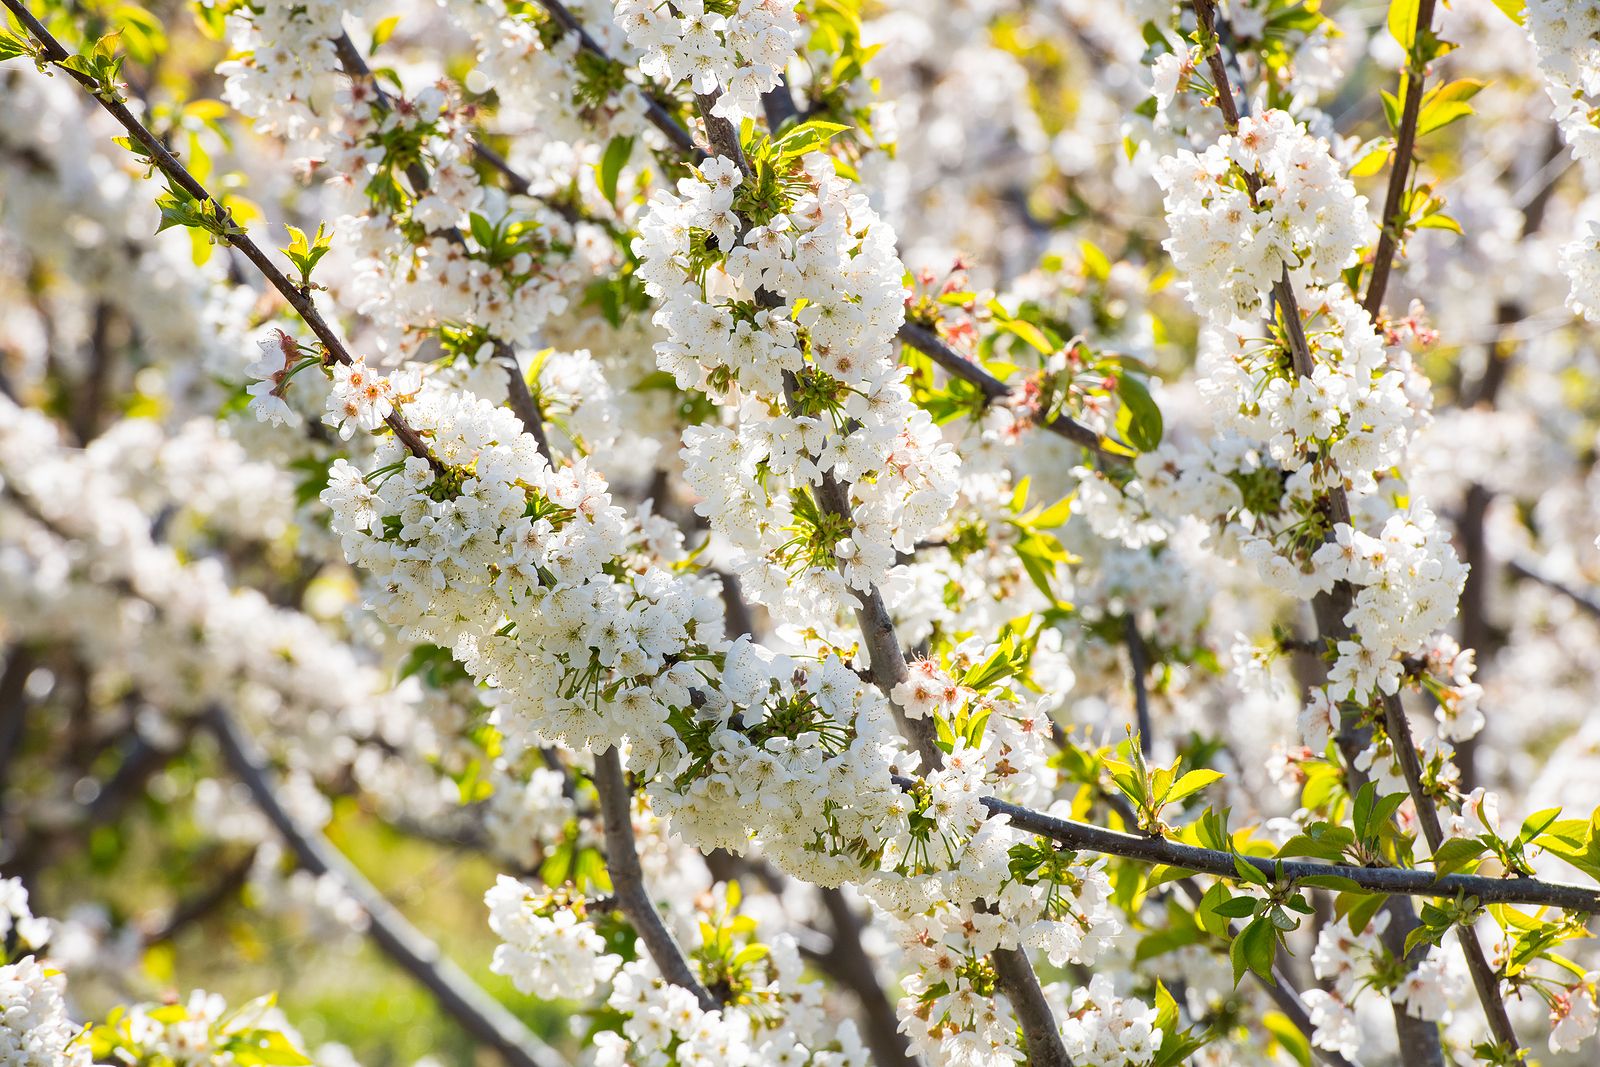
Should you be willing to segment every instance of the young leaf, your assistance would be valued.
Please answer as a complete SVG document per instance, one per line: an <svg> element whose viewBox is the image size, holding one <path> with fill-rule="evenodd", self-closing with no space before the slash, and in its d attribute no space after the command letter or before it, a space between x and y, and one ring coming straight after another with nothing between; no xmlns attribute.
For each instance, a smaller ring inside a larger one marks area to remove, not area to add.
<svg viewBox="0 0 1600 1067"><path fill-rule="evenodd" d="M630 136L618 136L610 139L605 149L601 160L597 165L597 184L602 194L609 203L615 204L619 179L622 169L631 157L635 139Z"/></svg>
<svg viewBox="0 0 1600 1067"><path fill-rule="evenodd" d="M1165 803L1176 804L1224 777L1222 772L1209 769L1197 769L1186 773L1174 783L1164 799Z"/></svg>
<svg viewBox="0 0 1600 1067"><path fill-rule="evenodd" d="M1124 433L1129 443L1142 452L1152 451L1160 445L1165 430L1162 413L1143 382L1130 375L1122 374L1117 378L1117 389L1126 417L1126 426L1119 417L1119 427Z"/></svg>
<svg viewBox="0 0 1600 1067"><path fill-rule="evenodd" d="M1419 0L1390 0L1387 18L1388 29L1396 41L1409 53L1413 47L1416 40Z"/></svg>

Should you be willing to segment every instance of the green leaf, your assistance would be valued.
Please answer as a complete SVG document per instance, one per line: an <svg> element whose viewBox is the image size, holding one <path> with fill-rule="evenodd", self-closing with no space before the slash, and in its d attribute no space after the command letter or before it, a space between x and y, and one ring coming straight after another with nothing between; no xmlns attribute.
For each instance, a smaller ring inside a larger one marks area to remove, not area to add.
<svg viewBox="0 0 1600 1067"><path fill-rule="evenodd" d="M1109 277L1111 270L1111 263L1103 251L1091 241L1083 240L1080 244L1080 253L1086 273L1092 278L1098 281L1104 281Z"/></svg>
<svg viewBox="0 0 1600 1067"><path fill-rule="evenodd" d="M1198 769L1187 772L1178 779L1164 797L1163 803L1176 804L1213 783L1225 777L1222 772L1209 769Z"/></svg>
<svg viewBox="0 0 1600 1067"><path fill-rule="evenodd" d="M1398 130L1402 109L1400 101L1395 95L1385 90L1380 90L1380 95L1383 108L1388 125L1391 130Z"/></svg>
<svg viewBox="0 0 1600 1067"><path fill-rule="evenodd" d="M1557 820L1562 810L1559 806L1542 810L1531 815L1524 821L1518 835L1518 840L1524 843L1529 842L1543 833Z"/></svg>
<svg viewBox="0 0 1600 1067"><path fill-rule="evenodd" d="M7 31L0 29L0 62L21 56L27 56L31 57L35 54L33 49L27 42Z"/></svg>
<svg viewBox="0 0 1600 1067"><path fill-rule="evenodd" d="M1276 949L1276 935L1270 922L1258 917L1246 926L1229 946L1229 955L1233 970L1235 988L1248 969L1269 983L1273 981L1271 971Z"/></svg>
<svg viewBox="0 0 1600 1067"><path fill-rule="evenodd" d="M1367 840L1372 836L1369 831L1372 810L1376 797L1376 783L1368 782L1360 787L1354 800L1352 823L1358 839Z"/></svg>
<svg viewBox="0 0 1600 1067"><path fill-rule="evenodd" d="M1265 1014L1262 1019L1262 1024L1267 1031L1271 1033L1281 1047L1302 1067L1311 1067L1312 1063L1311 1047L1307 1038L1287 1016L1279 1012L1273 1011Z"/></svg>
<svg viewBox="0 0 1600 1067"><path fill-rule="evenodd" d="M1497 8L1518 25L1522 25L1525 20L1526 0L1491 0Z"/></svg>
<svg viewBox="0 0 1600 1067"><path fill-rule="evenodd" d="M1267 875L1256 866L1237 853L1233 853L1232 857L1235 868L1240 878L1247 883L1265 887L1270 884Z"/></svg>
<svg viewBox="0 0 1600 1067"><path fill-rule="evenodd" d="M602 194L608 202L614 205L616 201L618 181L623 168L631 157L635 139L630 136L618 136L610 139L597 166L597 184Z"/></svg>
<svg viewBox="0 0 1600 1067"><path fill-rule="evenodd" d="M1458 120L1474 113L1474 109L1466 102L1487 84L1478 79L1458 79L1434 89L1424 96L1418 118L1417 136L1422 136L1449 125Z"/></svg>
<svg viewBox="0 0 1600 1067"><path fill-rule="evenodd" d="M481 249L487 252L491 252L496 248L498 243L493 225L481 214L474 212L469 215L469 229L472 236Z"/></svg>
<svg viewBox="0 0 1600 1067"><path fill-rule="evenodd" d="M784 133L773 142L772 147L776 152L776 159L781 160L801 156L820 148L839 133L851 129L848 125L815 119L800 124Z"/></svg>
<svg viewBox="0 0 1600 1067"><path fill-rule="evenodd" d="M1339 846L1331 842L1318 840L1310 836L1302 834L1291 837L1278 849L1277 857L1311 857L1331 862L1343 862L1345 858L1343 851Z"/></svg>
<svg viewBox="0 0 1600 1067"><path fill-rule="evenodd" d="M381 46L391 38L400 20L400 15L391 15L378 23L373 29L368 50L368 56L375 54Z"/></svg>
<svg viewBox="0 0 1600 1067"><path fill-rule="evenodd" d="M1367 146L1365 151L1351 168L1348 175L1352 178L1370 177L1381 171L1393 154L1395 145L1392 138L1385 137L1376 139Z"/></svg>
<svg viewBox="0 0 1600 1067"><path fill-rule="evenodd" d="M1214 909L1217 914L1229 918L1242 918L1253 916L1261 902L1256 898L1241 894L1219 905Z"/></svg>
<svg viewBox="0 0 1600 1067"><path fill-rule="evenodd" d="M1048 355L1055 351L1047 337L1035 324L1019 319L1007 319L1005 320L996 320L994 324L997 329L1013 334L1042 354Z"/></svg>
<svg viewBox="0 0 1600 1067"><path fill-rule="evenodd" d="M1478 838L1452 838L1441 843L1440 847L1433 853L1432 860L1436 873L1441 876L1471 868L1485 850L1485 846Z"/></svg>
<svg viewBox="0 0 1600 1067"><path fill-rule="evenodd" d="M1142 452L1151 452L1160 445L1164 431L1163 415L1142 381L1128 374L1120 374L1117 381L1117 390L1122 403L1122 411L1126 413L1126 426L1122 425L1122 420L1119 414L1119 426L1129 443Z"/></svg>
<svg viewBox="0 0 1600 1067"><path fill-rule="evenodd" d="M1388 10L1387 21L1388 29L1396 41L1409 53L1416 42L1418 12L1420 0L1391 0Z"/></svg>

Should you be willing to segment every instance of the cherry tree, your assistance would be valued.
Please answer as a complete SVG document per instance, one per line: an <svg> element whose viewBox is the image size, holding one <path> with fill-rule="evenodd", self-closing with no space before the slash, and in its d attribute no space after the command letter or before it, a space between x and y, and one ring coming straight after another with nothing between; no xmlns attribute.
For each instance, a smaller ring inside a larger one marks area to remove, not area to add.
<svg viewBox="0 0 1600 1067"><path fill-rule="evenodd" d="M1600 348L1600 7L1586 0L1193 1L438 0L128 2L0 0L0 1052L8 1066L423 1063L757 1065L1581 1064L1595 1059L1600 963L1586 924L1600 906L1600 467ZM298 989L376 971L400 973L453 1029L441 1047L346 1047L357 1009L310 1009ZM431 915L404 905L418 855L455 872ZM194 974L231 995L180 988Z"/></svg>

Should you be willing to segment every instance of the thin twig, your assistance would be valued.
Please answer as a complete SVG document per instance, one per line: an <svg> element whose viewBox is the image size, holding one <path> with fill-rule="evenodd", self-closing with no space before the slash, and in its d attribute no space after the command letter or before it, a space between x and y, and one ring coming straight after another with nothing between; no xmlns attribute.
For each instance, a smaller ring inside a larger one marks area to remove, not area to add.
<svg viewBox="0 0 1600 1067"><path fill-rule="evenodd" d="M690 155L697 161L703 154L685 127L679 123L655 96L647 92L642 94L645 101L647 119L680 150ZM599 43L590 35L580 22L560 0L538 0L541 6L567 31L575 34L582 48L609 64L615 62Z"/></svg>
<svg viewBox="0 0 1600 1067"><path fill-rule="evenodd" d="M1070 1061L1052 1012L1024 951L1000 949L991 954L1000 989L1009 999L1025 1037L1030 1062L1048 1067L1070 1067ZM870 660L869 680L886 696L907 676L906 659L889 612L876 585L864 590L855 590L857 622ZM711 144L718 154L732 160L743 174L751 170L733 124L714 115L715 94L697 96L697 104ZM891 698L890 703L906 736L914 742L927 773L943 763L931 720L909 718ZM816 486L817 505L823 512L849 520L853 518L848 488L829 472L823 473ZM792 410L795 379L792 372L784 371L785 394ZM781 298L764 290L757 293L758 302L776 306Z"/></svg>
<svg viewBox="0 0 1600 1067"><path fill-rule="evenodd" d="M1402 203L1410 182L1426 69L1416 64L1408 53L1406 68L1401 77L1401 88L1404 94L1401 118L1383 210L1379 240L1374 255L1373 270L1363 304L1369 315L1376 321L1382 306L1393 264L1394 255L1405 221ZM1418 39L1431 30L1436 0L1418 0L1413 33Z"/></svg>
<svg viewBox="0 0 1600 1067"><path fill-rule="evenodd" d="M1506 565L1508 572L1516 577L1533 582L1563 596L1584 613L1600 621L1600 599L1588 592L1577 589L1543 573L1534 566L1521 560L1511 560Z"/></svg>
<svg viewBox="0 0 1600 1067"><path fill-rule="evenodd" d="M962 355L943 341L934 330L915 322L907 321L899 328L898 335L903 343L927 356L949 374L961 378L978 387L989 402L1003 401L1012 395L1013 390L978 364ZM1124 458L1104 450L1099 434L1068 416L1058 415L1038 422L1041 428L1083 447L1104 458L1119 460Z"/></svg>
<svg viewBox="0 0 1600 1067"><path fill-rule="evenodd" d="M982 797L981 802L993 817L1006 816L1011 826L1072 848L1237 880L1236 857L1276 882L1281 867L1282 881L1290 885L1316 884L1317 879L1342 879L1363 890L1391 895L1435 897L1473 896L1483 904L1504 903L1546 906L1583 914L1600 913L1600 889L1527 877L1498 878L1463 874L1440 875L1419 868L1369 867L1295 859L1275 860L1189 845L1158 836L1136 835L1050 815L992 797ZM895 783L907 789L915 785L915 780L896 775Z"/></svg>

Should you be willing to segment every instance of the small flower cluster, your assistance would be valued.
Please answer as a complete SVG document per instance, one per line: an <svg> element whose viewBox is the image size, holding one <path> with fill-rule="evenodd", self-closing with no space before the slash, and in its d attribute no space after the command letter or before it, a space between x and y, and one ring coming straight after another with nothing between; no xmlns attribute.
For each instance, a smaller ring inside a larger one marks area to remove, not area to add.
<svg viewBox="0 0 1600 1067"><path fill-rule="evenodd" d="M1241 118L1237 134L1225 135L1200 154L1184 149L1159 161L1155 175L1166 194L1165 205L1172 236L1163 244L1184 276L1191 301L1202 316L1223 327L1235 318L1259 319L1268 308L1270 291L1288 269L1294 280L1320 287L1330 284L1354 259L1368 226L1364 201L1330 155L1326 141L1315 137L1283 110Z"/></svg>
<svg viewBox="0 0 1600 1067"><path fill-rule="evenodd" d="M1600 983L1600 972L1588 971L1574 984L1564 987L1554 996L1550 1011L1551 1034L1547 1043L1551 1052L1576 1051L1584 1041L1595 1034L1600 1021L1600 995L1596 992Z"/></svg>
<svg viewBox="0 0 1600 1067"><path fill-rule="evenodd" d="M240 1062L234 1053L243 1048L261 1049L265 1055L296 1063L311 1063L300 1050L302 1042L270 996L261 997L230 1011L224 997L195 989L184 1003L136 1005L95 1029L96 1045L107 1049L116 1063L173 1063L193 1067L229 1067Z"/></svg>
<svg viewBox="0 0 1600 1067"><path fill-rule="evenodd" d="M513 195L480 182L472 161L472 112L447 82L436 83L407 98L380 99L374 83L355 79L335 97L336 124L325 149L326 163L348 202L349 214L338 221L335 239L355 253L349 292L361 313L375 318L388 345L409 353L446 324L471 324L479 333L513 344L527 343L545 320L567 308L570 288L582 275L571 253L577 240L572 223L547 205L528 196ZM412 189L417 158L425 162L427 190ZM385 191L376 204L367 191L375 186Z"/></svg>
<svg viewBox="0 0 1600 1067"><path fill-rule="evenodd" d="M1110 975L1096 972L1087 986L1080 986L1073 991L1062 1027L1063 1043L1074 1062L1096 1067L1132 1067L1152 1062L1162 1043L1164 1031L1158 1026L1158 1010L1136 999L1116 996Z"/></svg>
<svg viewBox="0 0 1600 1067"><path fill-rule="evenodd" d="M898 557L943 520L955 496L955 457L926 412L912 404L893 345L904 311L893 233L822 152L811 152L781 180L771 171L744 176L730 159L714 158L672 192L655 193L635 244L648 291L662 302L655 319L669 337L656 347L659 362L683 388L702 387L737 410L738 426L695 426L684 434L685 478L703 499L696 509L740 551L739 575L749 595L797 622L831 618L854 604L849 590L864 591L888 581Z"/></svg>
<svg viewBox="0 0 1600 1067"><path fill-rule="evenodd" d="M1577 237L1563 246L1560 252L1560 265L1570 284L1567 306L1576 314L1582 315L1591 322L1600 322L1600 222L1591 221Z"/></svg>
<svg viewBox="0 0 1600 1067"><path fill-rule="evenodd" d="M90 1045L67 1016L64 997L65 981L63 976L30 955L0 968L0 1061L11 1067L91 1067Z"/></svg>
<svg viewBox="0 0 1600 1067"><path fill-rule="evenodd" d="M343 31L342 18L346 15L361 16L368 3L338 3L331 0L316 0L303 4L237 5L226 16L233 56L216 68L225 81L223 99L238 112L254 120L261 131L297 140L318 137L321 120L316 111L337 86L338 61L333 42Z"/></svg>
<svg viewBox="0 0 1600 1067"><path fill-rule="evenodd" d="M760 946L764 975L740 973L740 998L717 1010L704 1011L689 990L663 981L647 958L627 964L617 976L606 1006L624 1017L621 1032L605 1031L595 1037L597 1067L666 1067L671 1064L695 1067L768 1064L796 1067L865 1067L872 1061L851 1019L840 1020L823 1009L820 986L802 979L805 966L791 937L779 936Z"/></svg>
<svg viewBox="0 0 1600 1067"><path fill-rule="evenodd" d="M762 115L761 95L777 86L801 36L794 0L739 0L735 3L709 3L704 0L617 0L614 21L626 32L629 43L642 54L637 67L645 76L662 78L672 84L689 81L696 95L720 94L711 112L735 124Z"/></svg>
<svg viewBox="0 0 1600 1067"><path fill-rule="evenodd" d="M1386 348L1363 309L1341 284L1320 292L1321 303L1308 309L1304 327L1314 369L1304 376L1283 365L1281 347L1254 344L1242 330L1236 337L1213 331L1202 347L1199 389L1218 427L1248 440L1266 442L1267 453L1280 469L1291 472L1318 460L1331 460L1335 470L1325 468L1312 472L1319 487L1343 479L1355 493L1373 492L1376 476L1397 464L1417 424L1420 404L1409 392L1412 370L1405 350Z"/></svg>
<svg viewBox="0 0 1600 1067"><path fill-rule="evenodd" d="M1529 0L1526 11L1526 28L1535 50L1539 75L1552 102L1553 115L1575 159L1580 160L1591 179L1600 174L1600 7L1582 0ZM1589 222L1587 228L1561 249L1560 266L1572 285L1567 303L1574 312L1600 322L1600 223Z"/></svg>
<svg viewBox="0 0 1600 1067"><path fill-rule="evenodd" d="M1359 1052L1360 1031L1353 1006L1358 994L1371 982L1380 962L1388 956L1380 940L1391 918L1388 911L1380 911L1359 931L1352 930L1350 916L1343 917L1321 929L1312 958L1313 970L1317 978L1332 985L1332 990L1312 989L1301 993L1315 1025L1312 1041L1318 1047L1350 1057Z"/></svg>
<svg viewBox="0 0 1600 1067"><path fill-rule="evenodd" d="M0 946L16 953L41 951L50 939L51 929L49 920L34 916L30 910L27 891L19 878L0 879Z"/></svg>
<svg viewBox="0 0 1600 1067"><path fill-rule="evenodd" d="M356 309L374 320L381 345L409 354L448 325L468 324L479 333L514 345L526 343L549 317L564 310L582 269L572 255L577 240L572 222L543 202L483 184L473 166L474 107L462 103L454 86L442 80L409 97L384 93L369 75L342 68L331 40L342 33L339 8L270 5L261 13L245 7L228 18L236 57L217 68L228 79L228 97L265 132L286 135L303 170L331 175L327 185L346 207L334 230L335 243L353 252L345 282ZM262 397L262 409L287 422L280 376ZM285 78L294 80L295 91L285 91Z"/></svg>
<svg viewBox="0 0 1600 1067"><path fill-rule="evenodd" d="M1452 619L1467 571L1449 548L1449 536L1425 509L1418 508L1390 517L1375 538L1343 524L1336 525L1333 538L1315 552L1311 561L1332 582L1349 582L1355 589L1354 603L1344 620L1353 632L1354 641L1341 641L1328 688L1333 699L1369 700L1374 687L1389 695L1398 691L1404 667L1395 654L1415 652Z"/></svg>
<svg viewBox="0 0 1600 1067"><path fill-rule="evenodd" d="M580 35L561 29L536 5L508 4L498 0L444 4L445 14L471 34L476 46L477 68L468 78L468 86L476 92L494 90L500 103L495 116L501 126L526 140L579 143L653 133L645 118L646 98L643 87L613 69L598 68L580 61ZM611 55L625 57L626 42L611 22L611 0L579 0L566 6Z"/></svg>
<svg viewBox="0 0 1600 1067"><path fill-rule="evenodd" d="M489 926L503 942L495 949L491 970L509 978L519 991L546 1000L588 998L600 984L610 981L623 961L617 956L605 952L606 943L569 903L543 896L514 879L502 874L484 899L490 910Z"/></svg>
<svg viewBox="0 0 1600 1067"><path fill-rule="evenodd" d="M1596 116L1596 105L1600 103L1600 9L1585 0L1529 0L1526 9L1526 29L1536 51L1538 70L1553 105L1554 116L1574 156L1592 169L1600 166L1600 120Z"/></svg>

